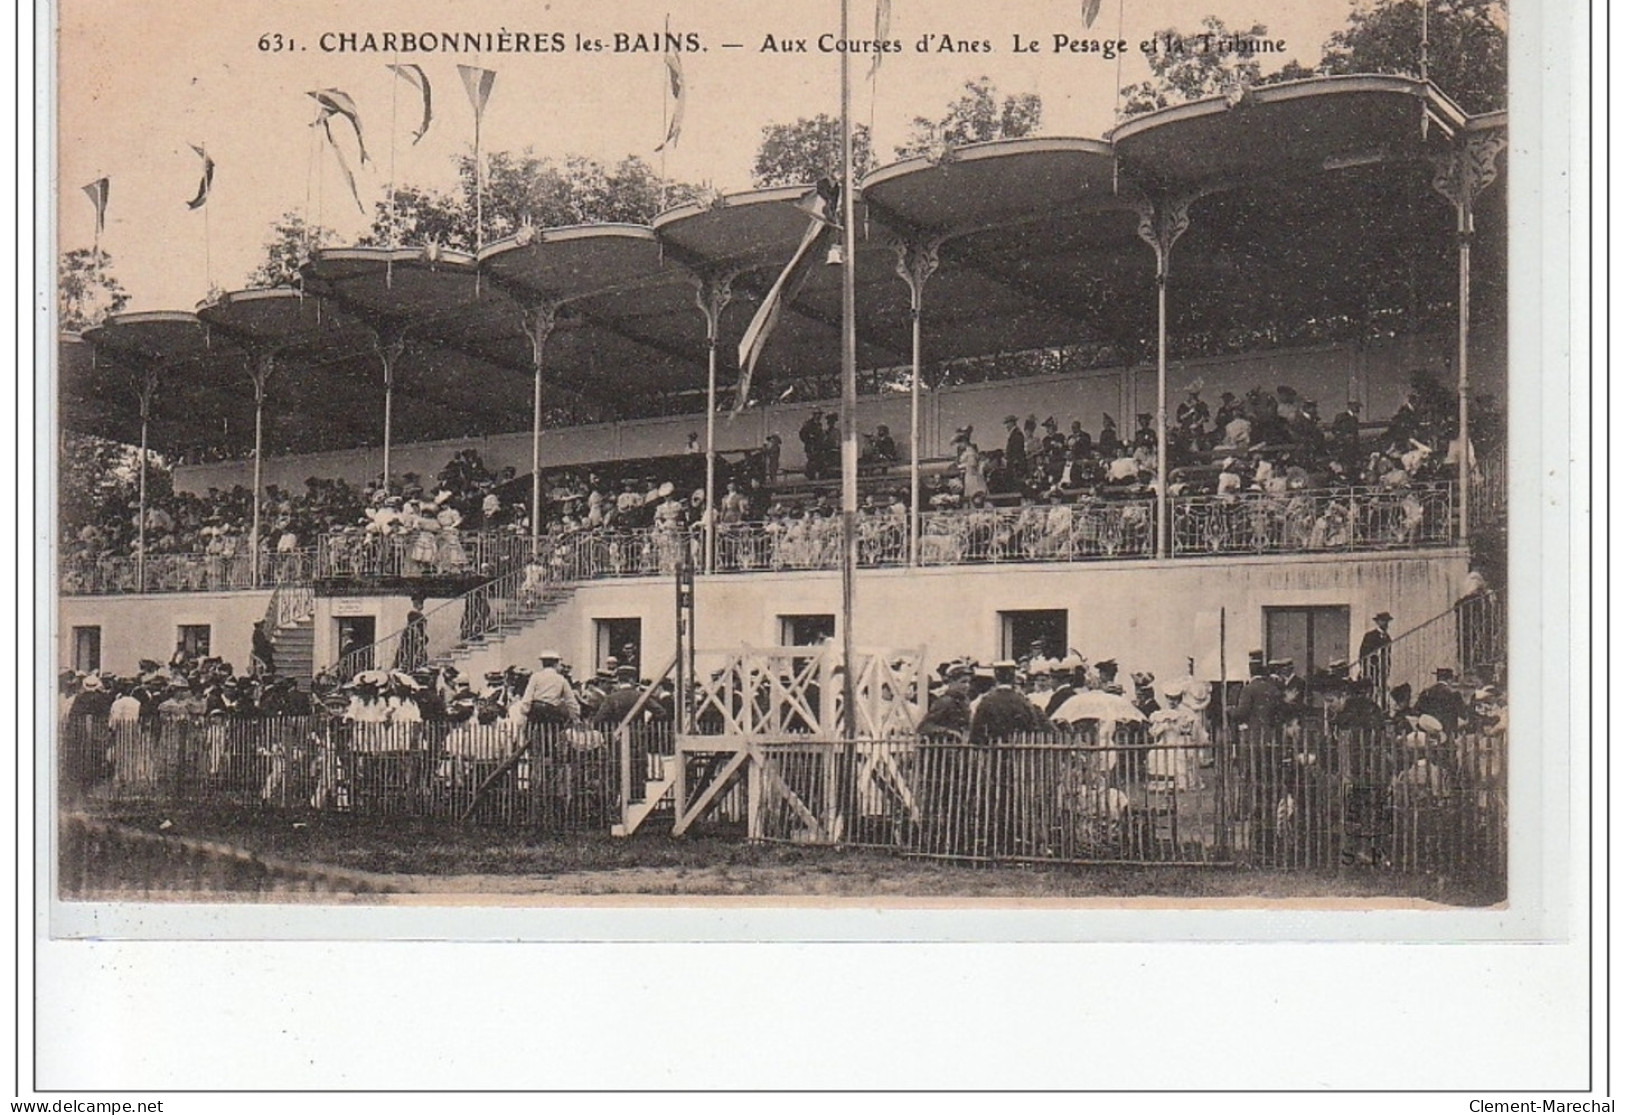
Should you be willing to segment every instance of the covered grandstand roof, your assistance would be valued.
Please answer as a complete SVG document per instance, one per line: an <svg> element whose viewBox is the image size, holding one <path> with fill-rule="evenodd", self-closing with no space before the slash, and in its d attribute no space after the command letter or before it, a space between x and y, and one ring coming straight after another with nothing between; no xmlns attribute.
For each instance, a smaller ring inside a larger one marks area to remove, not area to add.
<svg viewBox="0 0 1625 1115"><path fill-rule="evenodd" d="M1271 86L1151 113L1121 126L1106 140L1051 138L988 142L879 168L862 181L857 265L859 366L887 369L910 361L909 291L897 272L899 240L936 245L940 266L924 290L924 358L927 364L998 353L1093 345L1123 363L1145 356L1155 337L1154 255L1138 234L1144 200L1191 197L1189 230L1172 253L1170 341L1177 356L1430 327L1456 300L1455 212L1433 189L1434 160L1471 131L1505 126L1504 113L1469 119L1434 87L1403 77L1337 77ZM553 313L541 358L548 425L702 409L707 362L705 320L696 303L697 277L729 279L732 296L720 319L719 370L725 392L737 377L736 346L752 314L808 227L799 187L744 192L662 213L650 226L615 224L524 231L472 255L427 247L322 249L303 269L303 290L234 291L189 313L123 314L60 345L61 420L68 429L134 442L140 434L139 386L153 382L150 443L159 450L242 450L253 443L254 359L270 354L264 441L268 454L374 445L382 440L383 353L395 353L394 441L449 439L530 429L536 309ZM793 382L839 369L839 269L819 268L785 312L757 370L755 398L771 398ZM1505 194L1490 190L1478 205L1477 304L1498 315L1505 302Z"/></svg>

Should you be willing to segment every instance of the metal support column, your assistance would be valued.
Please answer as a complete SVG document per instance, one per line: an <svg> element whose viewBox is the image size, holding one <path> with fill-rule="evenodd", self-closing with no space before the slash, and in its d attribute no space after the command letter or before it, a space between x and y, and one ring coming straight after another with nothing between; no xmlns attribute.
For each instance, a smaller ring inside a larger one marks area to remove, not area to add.
<svg viewBox="0 0 1625 1115"><path fill-rule="evenodd" d="M386 491L389 486L391 471L393 389L396 364L403 351L405 342L404 330L393 325L374 332L373 341L375 351L381 361L385 391L382 482Z"/></svg>
<svg viewBox="0 0 1625 1115"><path fill-rule="evenodd" d="M558 309L558 303L542 302L524 311L526 335L530 342L533 368L533 413L531 455L532 482L531 489L530 534L533 558L540 533L541 515L540 441L542 414L543 359L546 344L556 324Z"/></svg>
<svg viewBox="0 0 1625 1115"><path fill-rule="evenodd" d="M1509 144L1504 130L1490 130L1467 135L1454 150L1435 158L1434 190L1452 204L1456 216L1458 279L1457 380L1458 435L1457 440L1457 500L1459 508L1455 524L1455 539L1465 543L1470 527L1471 444L1469 426L1469 332L1471 297L1471 249L1474 233L1473 205L1477 195L1497 178L1496 158Z"/></svg>
<svg viewBox="0 0 1625 1115"><path fill-rule="evenodd" d="M920 411L922 364L922 324L923 290L926 282L935 272L939 264L940 238L921 242L899 241L895 247L897 255L896 271L908 286L910 297L911 335L910 452L910 502L908 532L908 561L911 567L919 565L920 509L920 442L921 434Z"/></svg>
<svg viewBox="0 0 1625 1115"><path fill-rule="evenodd" d="M251 582L257 588L260 584L263 487L262 478L263 444L262 418L267 385L274 370L274 351L267 349L251 354L250 373L253 381L255 402L255 429L253 479L253 509L250 542L250 560Z"/></svg>
<svg viewBox="0 0 1625 1115"><path fill-rule="evenodd" d="M1154 251L1156 258L1156 278L1158 294L1158 403L1156 419L1157 444L1156 557L1167 558L1170 552L1171 525L1169 521L1167 454L1167 287L1172 247L1189 226L1189 207L1196 194L1142 201L1136 206L1140 216L1138 234Z"/></svg>
<svg viewBox="0 0 1625 1115"><path fill-rule="evenodd" d="M716 425L717 397L717 351L721 314L730 301L732 274L696 278L696 303L705 319L708 357L705 455L706 459L703 525L704 572L708 574L715 572L716 531L717 515L715 505Z"/></svg>

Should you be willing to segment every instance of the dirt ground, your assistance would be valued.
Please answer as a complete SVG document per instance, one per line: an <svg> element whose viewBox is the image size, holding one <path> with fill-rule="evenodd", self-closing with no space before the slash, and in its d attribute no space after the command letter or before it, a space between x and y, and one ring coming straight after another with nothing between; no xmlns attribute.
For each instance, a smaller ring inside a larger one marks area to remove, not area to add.
<svg viewBox="0 0 1625 1115"><path fill-rule="evenodd" d="M265 868L257 882L225 884L238 900L273 900L290 891L351 892L363 902L416 902L534 900L678 900L685 896L738 898L752 904L776 899L940 905L957 899L1000 904L1014 901L1098 905L1303 905L1320 900L1376 906L1489 905L1502 896L1464 881L1409 876L1357 865L1340 871L1276 871L1221 867L964 863L906 857L880 850L749 843L732 833L693 834L680 840L652 831L622 841L603 835L546 837L408 818L384 820L329 814L295 816L244 809L182 813L133 810L99 818L157 847L226 849ZM198 884L189 884L187 871L123 871L116 856L106 858L70 897L199 899Z"/></svg>

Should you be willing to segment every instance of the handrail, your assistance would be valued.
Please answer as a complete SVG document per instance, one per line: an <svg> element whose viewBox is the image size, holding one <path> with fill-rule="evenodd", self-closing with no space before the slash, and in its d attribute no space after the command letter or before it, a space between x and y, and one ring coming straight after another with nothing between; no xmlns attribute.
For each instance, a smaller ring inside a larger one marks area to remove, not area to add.
<svg viewBox="0 0 1625 1115"><path fill-rule="evenodd" d="M59 590L65 595L158 594L248 590L309 581L316 554L315 547L283 553L262 552L257 578L253 568L253 555L245 551L229 555L198 552L149 554L143 564L135 556L103 557L91 559L64 557L58 567Z"/></svg>
<svg viewBox="0 0 1625 1115"><path fill-rule="evenodd" d="M508 602L516 602L522 607L539 600L545 592L561 582L550 575L550 567L541 562L533 562L490 580L461 595L442 602L424 612L420 627L409 624L363 647L346 652L325 670L347 681L363 670L375 668L413 669L497 629L508 619ZM416 644L414 630L421 631L421 644Z"/></svg>
<svg viewBox="0 0 1625 1115"><path fill-rule="evenodd" d="M1482 673L1485 667L1504 668L1507 660L1506 616L1503 598L1490 590L1460 598L1448 609L1396 635L1383 650L1357 660L1357 674L1363 681L1380 683L1383 693L1373 695L1381 702L1399 684L1411 685L1413 695L1432 682L1439 667L1452 668L1463 682L1475 671Z"/></svg>
<svg viewBox="0 0 1625 1115"><path fill-rule="evenodd" d="M1460 496L1451 482L1400 488L1357 487L1171 496L1171 557L1386 551L1451 546ZM410 536L324 535L313 550L269 555L261 564L261 584L310 579L424 578L477 570L482 578L498 580L540 568L551 581L575 581L668 575L674 571L683 548L702 545L698 528L658 526L633 528L593 527L545 535L538 540L506 531L462 532L449 564L410 559ZM1156 501L1138 497L1094 498L1080 502L922 511L918 564L937 566L1153 559ZM717 524L714 568L717 573L838 569L840 560L838 519L813 516ZM153 555L145 565L149 592L188 592L253 587L248 554L228 558L212 555ZM860 568L900 567L908 565L908 518L889 509L864 511L857 519ZM134 559L102 559L97 563L63 562L60 581L64 595L137 592Z"/></svg>

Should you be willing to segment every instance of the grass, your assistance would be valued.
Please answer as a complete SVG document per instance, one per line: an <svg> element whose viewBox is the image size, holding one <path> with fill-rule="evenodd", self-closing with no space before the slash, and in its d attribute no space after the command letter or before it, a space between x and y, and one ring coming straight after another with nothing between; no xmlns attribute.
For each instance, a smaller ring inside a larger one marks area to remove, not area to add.
<svg viewBox="0 0 1625 1115"><path fill-rule="evenodd" d="M654 831L619 840L602 834L550 836L407 817L387 819L328 813L293 814L237 808L170 810L125 808L103 818L136 830L228 844L269 860L367 873L381 890L431 895L778 896L847 899L1135 899L1308 900L1327 898L1419 898L1452 905L1489 905L1504 897L1495 887L1353 866L1342 871L1280 871L1214 867L1043 864L987 865L909 858L881 850L750 843L731 833L698 833L679 839ZM117 890L121 880L108 879L106 889Z"/></svg>

